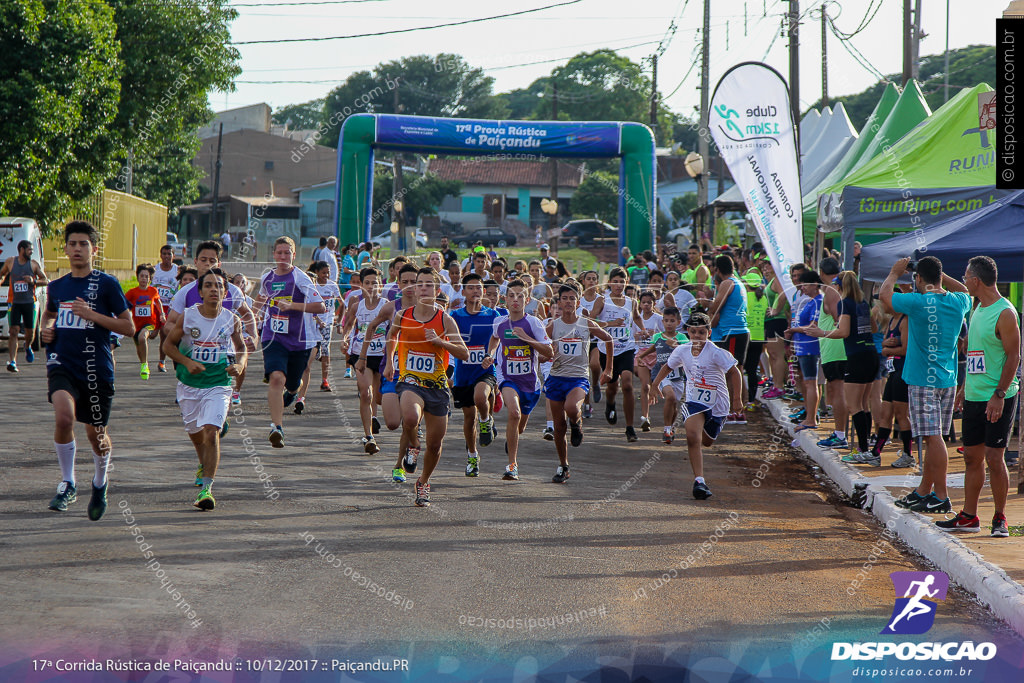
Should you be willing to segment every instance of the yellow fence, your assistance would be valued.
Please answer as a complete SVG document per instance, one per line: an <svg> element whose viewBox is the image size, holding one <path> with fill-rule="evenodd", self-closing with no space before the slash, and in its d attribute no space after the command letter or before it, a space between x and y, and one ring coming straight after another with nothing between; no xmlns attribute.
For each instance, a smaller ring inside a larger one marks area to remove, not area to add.
<svg viewBox="0 0 1024 683"><path fill-rule="evenodd" d="M157 263L159 259L159 249L166 242L167 220L167 210L165 206L114 190L105 189L102 193L88 200L86 208L73 218L90 221L101 232L100 249L95 262L96 267L123 280L134 275L135 266L140 263ZM64 252L62 228L57 228L53 235L43 240L45 269L51 278L61 275L70 268Z"/></svg>

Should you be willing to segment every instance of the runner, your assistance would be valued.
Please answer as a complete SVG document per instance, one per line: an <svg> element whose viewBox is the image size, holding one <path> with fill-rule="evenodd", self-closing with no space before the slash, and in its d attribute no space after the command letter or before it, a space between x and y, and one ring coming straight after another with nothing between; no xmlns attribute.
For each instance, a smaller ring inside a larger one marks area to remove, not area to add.
<svg viewBox="0 0 1024 683"><path fill-rule="evenodd" d="M708 314L712 322L712 341L717 345L729 351L740 366L744 367L750 336L747 324L747 300L745 287L740 279L735 275L733 260L727 255L720 255L715 260L716 277L718 281L715 297L709 308ZM746 424L746 419L742 411L728 415L725 422L735 424ZM738 400L742 403L742 397L734 397L733 404Z"/></svg>
<svg viewBox="0 0 1024 683"><path fill-rule="evenodd" d="M274 240L273 253L276 268L262 277L255 303L256 307L264 313L265 319L261 339L265 377L269 379L268 402L272 421L268 439L274 448L284 448L283 409L292 404L302 387L302 379L312 347L316 346L319 336L312 318L303 315L307 313L320 314L327 312L322 297L313 282L306 273L294 267L295 245L291 238L284 236Z"/></svg>
<svg viewBox="0 0 1024 683"><path fill-rule="evenodd" d="M141 264L135 269L138 286L127 291L125 296L130 305L135 329L134 340L140 365L140 376L144 381L150 378L150 369L148 363L148 341L158 335L166 321L159 293L157 289L150 284L156 268L149 264Z"/></svg>
<svg viewBox="0 0 1024 683"><path fill-rule="evenodd" d="M8 372L19 372L16 364L19 341L18 336L23 331L25 335L25 358L27 363L34 363L34 352L32 348L36 326L36 288L47 285L49 281L41 265L32 259L33 247L29 240L21 240L18 244L18 254L6 260L0 270L0 281L9 276L8 307L9 328L8 349L10 359L7 365Z"/></svg>
<svg viewBox="0 0 1024 683"><path fill-rule="evenodd" d="M592 402L601 402L601 383L599 379L601 372L598 347L595 339L591 339L588 352L591 392L588 392L583 409L583 417L589 419L592 415ZM592 269L581 273L582 293L579 299L579 315L593 320L592 311L594 304L601 296L599 289L599 278L597 272Z"/></svg>
<svg viewBox="0 0 1024 683"><path fill-rule="evenodd" d="M991 537L1009 537L1008 523L1004 513L1009 489L1009 475L1004 457L1007 441L1013 424L1020 381L1016 374L1020 359L1020 333L1017 313L1010 301L1001 296L997 288L997 264L988 256L974 256L968 263L964 278L969 294L979 300L969 325L967 350L968 364L965 388L956 395L954 409L963 408L963 438L966 469L964 507L954 519L936 522L936 526L945 531L977 532L981 529L977 510L987 464L995 511L991 528Z"/></svg>
<svg viewBox="0 0 1024 683"><path fill-rule="evenodd" d="M165 321L170 311L170 305L174 295L178 288L177 276L179 271L178 266L173 261L173 248L168 244L160 248L160 261L157 265L153 274L152 283L159 293ZM162 373L166 373L165 360L166 356L163 349L163 345L170 327L166 324L159 329L160 337L158 371Z"/></svg>
<svg viewBox="0 0 1024 683"><path fill-rule="evenodd" d="M196 474L196 483L201 489L192 505L202 510L213 510L216 502L212 494L212 488L220 460L220 439L230 406L232 377L238 377L247 365L248 355L242 334L241 320L233 313L221 305L228 288L228 281L220 268L211 268L197 282L202 302L186 309L173 325L164 343L166 354L176 363L177 399L186 431L195 449L199 464Z"/></svg>
<svg viewBox="0 0 1024 683"><path fill-rule="evenodd" d="M493 309L482 305L484 290L482 278L474 272L463 277L462 284L466 306L450 312L470 353L468 359L456 363L452 389L453 403L456 409L462 409L464 417L464 435L467 453L466 477L476 477L479 473L480 456L477 448L478 430L480 446L488 446L493 441L494 421L491 408L497 381L493 365L484 369L482 364L498 313Z"/></svg>
<svg viewBox="0 0 1024 683"><path fill-rule="evenodd" d="M798 313L794 325L785 331L786 337L792 339L799 369L803 382L804 413L802 419L790 418L799 423L795 431L798 432L817 427L817 414L818 392L817 384L819 353L819 340L809 334L809 329L817 329L816 324L821 312L822 298L820 292L821 278L815 271L805 270L800 279L800 288L805 298L797 301L793 309Z"/></svg>
<svg viewBox="0 0 1024 683"><path fill-rule="evenodd" d="M613 342L611 336L594 321L578 315L579 293L572 285L564 284L559 287L558 298L560 316L549 323L546 330L548 337L553 340L554 357L549 375L545 382L544 390L554 425L553 433L559 465L552 479L553 483L564 483L569 477L569 465L566 438L567 424L571 434L570 443L577 448L583 441L581 405L589 394L589 376L590 370L588 352L594 338L605 343L605 367L598 379L603 382L610 381L613 369Z"/></svg>
<svg viewBox="0 0 1024 683"><path fill-rule="evenodd" d="M625 434L628 442L634 442L638 440L633 424L635 407L632 381L636 346L633 333L634 328L646 334L636 301L624 296L626 273L624 269L617 267L610 271L606 294L593 305L592 313L614 340L614 359L612 376L607 386L605 415L608 422L614 425L617 421L615 402L621 376L626 427ZM605 361L599 354L599 360L603 366Z"/></svg>
<svg viewBox="0 0 1024 683"><path fill-rule="evenodd" d="M230 282L238 288L243 294L247 306L251 311L254 306L254 302L249 293L251 289L251 285L244 274L238 273L231 278ZM241 405L240 392L246 378L246 373L248 365L246 364L238 375L234 378L231 405ZM254 350L254 340L251 339L247 345L247 349L252 346ZM243 328L243 339L246 339L246 333Z"/></svg>
<svg viewBox="0 0 1024 683"><path fill-rule="evenodd" d="M167 314L166 324L173 324L183 313L185 309L201 302L201 298L195 281L212 267L221 267L220 258L222 247L219 241L209 240L197 245L194 259L195 268L182 267L179 272L179 286L171 301L170 308ZM242 290L233 285L230 285L221 305L231 310L241 319L243 326L243 337L248 351L253 353L257 334L255 316L248 302L248 298Z"/></svg>
<svg viewBox="0 0 1024 683"><path fill-rule="evenodd" d="M348 354L349 365L355 367L360 417L364 431L362 443L365 453L371 455L381 451L373 436L380 432L380 423L374 414L376 406L380 399L381 378L380 373L383 361L387 327L387 322L380 322L371 327L371 323L381 318L381 312L389 303L380 297L379 273L376 268L368 267L361 270L359 274L363 297L351 297L345 317L345 323L342 333L342 350ZM365 356L361 356L368 329L370 342ZM354 329L352 340L348 340Z"/></svg>
<svg viewBox="0 0 1024 683"><path fill-rule="evenodd" d="M651 391L649 401L652 406L660 394L664 397L663 418L663 442L670 445L674 439L674 427L679 404L685 397L685 377L681 370L675 369L666 373L664 378L659 381L651 380L660 391ZM649 348L642 352L640 356L654 356L655 362L651 372L656 380L661 375L661 371L671 354L679 345L688 341L684 333L677 331L680 323L680 310L674 307L665 309L662 318L664 330L654 335Z"/></svg>
<svg viewBox="0 0 1024 683"><path fill-rule="evenodd" d="M692 492L695 499L704 500L713 495L704 478L702 448L711 446L720 434L727 414L740 411L742 375L735 358L729 351L707 342L711 331L711 320L704 313L694 313L687 322L687 335L690 341L675 348L658 374L656 392L662 396L660 382L667 378L670 371L682 368L687 379L685 401L681 410L687 441L687 450L695 479Z"/></svg>
<svg viewBox="0 0 1024 683"><path fill-rule="evenodd" d="M117 279L93 269L93 259L98 251L100 235L94 226L85 221L71 221L64 228L65 253L69 259L70 272L48 284L46 309L42 316L41 341L46 345L48 398L53 407L55 419L54 444L63 478L48 508L62 512L78 499L74 469L76 453L74 421L86 424L86 434L91 446L95 469L87 516L97 522L107 508L107 474L112 448L107 428L114 392L114 371L109 339L112 332L129 335L134 331L131 312Z"/></svg>
<svg viewBox="0 0 1024 683"><path fill-rule="evenodd" d="M652 373L655 357L649 354L643 357L644 352L651 348L651 337L665 329L662 320L662 315L655 312L654 306L659 297L655 291L645 290L639 296L640 316L648 336L643 341L639 342L635 361L634 372L640 382L640 405L642 412L640 424L641 431L648 433L651 429L651 423L647 413L650 403L650 393ZM661 275L656 270L652 275L652 281L655 274Z"/></svg>
<svg viewBox="0 0 1024 683"><path fill-rule="evenodd" d="M540 320L524 313L529 296L527 287L521 279L514 279L508 283L506 294L509 314L495 319L487 354L481 365L485 369L497 364L498 387L508 412L508 420L506 428L506 449L509 461L502 478L506 480L519 480L517 460L519 437L525 430L530 414L539 399L541 386L538 376L538 365L540 361L554 356L551 344ZM500 356L494 355L500 351Z"/></svg>
<svg viewBox="0 0 1024 683"><path fill-rule="evenodd" d="M760 265L768 284L764 291L768 302L764 323L766 341L765 348L768 356L772 383L772 387L762 394L762 399L771 399L782 398L788 377L787 356L785 332L789 325L790 313L790 302L784 291L781 280L776 276L774 268L768 260L763 260Z"/></svg>
<svg viewBox="0 0 1024 683"><path fill-rule="evenodd" d="M330 279L332 273L329 262L317 261L312 264L311 271L315 277L314 285L322 297L326 311L319 315L310 314L318 336L315 353L311 353L302 378L302 387L296 401L294 412L301 415L305 407L305 397L308 390L312 365L316 361L320 362L322 379L320 390L324 392L333 391L328 379L330 371L330 347L333 325L340 316L341 310L338 304L342 295L338 283Z"/></svg>
<svg viewBox="0 0 1024 683"><path fill-rule="evenodd" d="M415 505L430 506L430 489L429 478L439 461L443 439L446 432L451 403L446 374L449 353L462 361L469 360L469 353L459 334L459 330L452 318L435 304L440 278L431 267L418 269L416 281L416 305L395 314L387 339L384 377L397 380L403 420L403 434L406 442L412 442L421 419L425 424L425 451L421 473L415 484Z"/></svg>

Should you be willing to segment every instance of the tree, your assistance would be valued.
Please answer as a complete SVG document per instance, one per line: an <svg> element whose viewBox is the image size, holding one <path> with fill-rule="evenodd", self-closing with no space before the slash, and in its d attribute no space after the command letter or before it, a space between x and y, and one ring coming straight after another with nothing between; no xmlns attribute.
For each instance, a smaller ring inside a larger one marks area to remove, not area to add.
<svg viewBox="0 0 1024 683"><path fill-rule="evenodd" d="M673 198L670 207L672 218L678 221L687 221L691 218L693 209L696 209L698 202L697 194L693 192L688 192L680 196Z"/></svg>
<svg viewBox="0 0 1024 683"><path fill-rule="evenodd" d="M111 142L105 133L116 115L120 87L118 79L123 65L118 57L114 12L101 0L83 0L73 3L9 0L0 6L0 51L3 55L3 73L0 77L0 214L33 216L46 230L71 215L76 204L96 192L115 169L111 161Z"/></svg>
<svg viewBox="0 0 1024 683"><path fill-rule="evenodd" d="M550 91L550 77L542 77L535 80L525 89L516 89L497 96L508 110L507 118L514 120L534 120L550 118L550 107L547 116L541 116L538 107L539 99L546 91Z"/></svg>
<svg viewBox="0 0 1024 683"><path fill-rule="evenodd" d="M324 111L325 97L302 103L287 105L277 110L272 113L272 123L279 125L288 125L290 130L305 130L316 129L324 119Z"/></svg>
<svg viewBox="0 0 1024 683"><path fill-rule="evenodd" d="M358 112L396 113L394 89L398 89L402 114L430 116L471 118L502 118L507 112L501 99L493 96L493 77L485 76L482 69L470 67L460 55L443 53L435 56L419 55L379 64L372 71L356 72L327 95L324 107L324 133L318 144L337 147L341 127L347 117Z"/></svg>
<svg viewBox="0 0 1024 683"><path fill-rule="evenodd" d="M134 0L108 0L114 11L123 70L121 77L121 96L116 117L109 134L121 164L126 163L129 153L133 156L133 192L150 200L168 205L173 210L198 198L198 181L204 173L192 164L200 145L196 130L210 121L213 115L207 104L207 94L212 89L230 91L234 89L233 80L241 71L238 52L231 44L229 24L238 14L225 0L191 3L138 2ZM122 173L107 183L114 189L125 190Z"/></svg>
<svg viewBox="0 0 1024 683"><path fill-rule="evenodd" d="M403 174L405 194L401 198L409 224L415 223L420 216L435 215L444 198L450 195L456 197L462 194L462 181L452 180L442 180L435 174L429 172L423 175ZM380 222L390 215L393 196L393 173L389 170L375 173L373 192L373 208L374 222Z"/></svg>
<svg viewBox="0 0 1024 683"><path fill-rule="evenodd" d="M573 195L570 204L570 209L573 216L577 218L589 218L596 215L599 219L614 225L618 223L618 191L619 181L618 176L607 172L598 170L590 173L585 177Z"/></svg>

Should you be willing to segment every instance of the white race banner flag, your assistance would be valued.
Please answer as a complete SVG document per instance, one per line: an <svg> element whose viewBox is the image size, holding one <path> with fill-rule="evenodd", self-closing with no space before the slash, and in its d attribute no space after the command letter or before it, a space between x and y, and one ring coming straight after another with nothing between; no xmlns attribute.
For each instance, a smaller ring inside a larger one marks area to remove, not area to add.
<svg viewBox="0 0 1024 683"><path fill-rule="evenodd" d="M709 129L718 148L742 194L747 208L788 298L792 301L796 294L789 272L790 265L803 261L801 196L797 143L787 83L777 71L762 63L747 62L736 65L723 75L713 92L709 114Z"/></svg>

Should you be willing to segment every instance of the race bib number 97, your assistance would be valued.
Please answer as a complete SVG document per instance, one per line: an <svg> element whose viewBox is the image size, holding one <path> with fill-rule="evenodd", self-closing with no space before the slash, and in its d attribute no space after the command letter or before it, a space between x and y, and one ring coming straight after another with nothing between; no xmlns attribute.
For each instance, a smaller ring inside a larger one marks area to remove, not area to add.
<svg viewBox="0 0 1024 683"><path fill-rule="evenodd" d="M567 356L574 356L581 355L583 347L582 339L576 338L571 339L566 338L559 341L558 343L561 354Z"/></svg>

